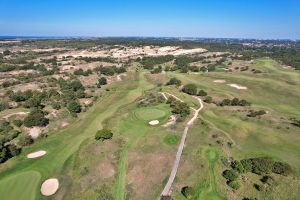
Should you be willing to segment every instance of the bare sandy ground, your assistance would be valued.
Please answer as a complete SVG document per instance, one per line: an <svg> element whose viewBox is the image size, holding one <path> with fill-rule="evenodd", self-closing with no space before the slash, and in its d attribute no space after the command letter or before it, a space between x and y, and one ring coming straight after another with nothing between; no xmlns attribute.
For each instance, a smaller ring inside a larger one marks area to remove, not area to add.
<svg viewBox="0 0 300 200"><path fill-rule="evenodd" d="M30 128L29 131L29 135L34 139L38 138L42 132L42 129L39 127L32 127L34 128Z"/></svg>
<svg viewBox="0 0 300 200"><path fill-rule="evenodd" d="M153 120L149 122L150 123L148 124L153 126L159 124L159 121L157 120Z"/></svg>
<svg viewBox="0 0 300 200"><path fill-rule="evenodd" d="M225 83L227 81L223 80L215 80L212 82L217 83Z"/></svg>
<svg viewBox="0 0 300 200"><path fill-rule="evenodd" d="M52 179L46 179L48 180L44 181L41 187L41 191L42 195L46 196L50 196L54 194L55 194L59 187L59 183L58 179L54 178L50 178Z"/></svg>
<svg viewBox="0 0 300 200"><path fill-rule="evenodd" d="M167 123L163 125L163 127L167 127L175 124L176 122L176 116L175 115L171 115Z"/></svg>
<svg viewBox="0 0 300 200"><path fill-rule="evenodd" d="M108 57L108 56L116 58L125 58L143 56L155 56L172 55L176 56L181 55L201 54L207 52L207 50L202 48L188 49L181 49L180 47L176 46L169 46L161 47L155 46L133 47L129 47L121 46L123 47L118 47L108 50L103 49L101 50L91 51L87 50L77 51L72 51L59 55L58 57L68 56L79 57L79 56L86 57Z"/></svg>
<svg viewBox="0 0 300 200"><path fill-rule="evenodd" d="M30 112L15 112L17 113L12 113L5 116L3 118L7 119L12 116L17 115L26 115Z"/></svg>
<svg viewBox="0 0 300 200"><path fill-rule="evenodd" d="M31 158L37 158L45 155L46 153L47 152L43 150L39 150L41 151L37 151L29 154L28 153L27 158L33 159Z"/></svg>
<svg viewBox="0 0 300 200"><path fill-rule="evenodd" d="M247 87L236 84L226 84L229 86L235 88L239 90L247 90L248 88Z"/></svg>

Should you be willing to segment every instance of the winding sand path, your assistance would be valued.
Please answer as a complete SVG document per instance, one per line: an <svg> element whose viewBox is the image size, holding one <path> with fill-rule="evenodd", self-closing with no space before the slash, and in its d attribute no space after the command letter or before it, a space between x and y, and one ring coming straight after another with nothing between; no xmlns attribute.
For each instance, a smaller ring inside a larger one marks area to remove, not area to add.
<svg viewBox="0 0 300 200"><path fill-rule="evenodd" d="M159 198L159 200L164 196L168 196L170 193L171 188L174 180L176 176L177 171L179 166L179 164L183 150L184 146L188 131L190 127L194 122L197 118L199 113L203 108L203 105L202 100L198 97L194 97L199 101L200 107L196 110L197 109L193 109L195 113L194 114L192 118L188 121L184 129L180 143L177 151L175 160L173 165L172 170L167 183L164 188ZM171 94L167 93L168 94L179 100L180 99Z"/></svg>

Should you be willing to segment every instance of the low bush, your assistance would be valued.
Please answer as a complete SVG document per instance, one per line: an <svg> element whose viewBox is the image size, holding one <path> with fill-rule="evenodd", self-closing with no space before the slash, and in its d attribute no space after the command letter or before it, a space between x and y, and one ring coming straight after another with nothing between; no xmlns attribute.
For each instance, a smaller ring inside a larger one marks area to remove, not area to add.
<svg viewBox="0 0 300 200"><path fill-rule="evenodd" d="M191 95L196 95L197 93L197 86L194 84L186 84L188 85L184 85L182 89L183 92L188 94Z"/></svg>
<svg viewBox="0 0 300 200"><path fill-rule="evenodd" d="M186 198L189 199L193 198L193 197L195 194L195 192L193 188L189 186L186 186L182 188L181 191L182 195Z"/></svg>
<svg viewBox="0 0 300 200"><path fill-rule="evenodd" d="M101 129L103 130L99 130L96 132L95 139L98 140L105 141L103 140L111 139L113 136L113 134L111 130L107 129Z"/></svg>
<svg viewBox="0 0 300 200"><path fill-rule="evenodd" d="M223 174L223 177L227 179L229 181L233 181L237 179L238 177L238 173L234 170L231 169L223 171L222 176Z"/></svg>
<svg viewBox="0 0 300 200"><path fill-rule="evenodd" d="M240 186L239 182L235 180L236 181L231 181L227 182L228 186L230 186L232 189L237 190L241 187Z"/></svg>

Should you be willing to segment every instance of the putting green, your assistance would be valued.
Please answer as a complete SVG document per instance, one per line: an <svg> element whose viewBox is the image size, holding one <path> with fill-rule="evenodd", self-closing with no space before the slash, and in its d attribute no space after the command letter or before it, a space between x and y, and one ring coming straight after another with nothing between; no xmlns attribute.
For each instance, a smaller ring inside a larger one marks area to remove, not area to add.
<svg viewBox="0 0 300 200"><path fill-rule="evenodd" d="M10 200L24 199L25 200L34 200L36 196L36 188L38 188L39 181L41 177L40 173L39 173L35 171L27 171L29 172L25 172L11 176L4 180L0 182L0 189L1 199Z"/></svg>
<svg viewBox="0 0 300 200"><path fill-rule="evenodd" d="M161 110L157 108L149 107L151 108L145 107L141 108L137 108L139 109L135 110L135 116L139 119L144 120L142 121L147 121L156 120L165 117L165 116L167 113L163 110Z"/></svg>

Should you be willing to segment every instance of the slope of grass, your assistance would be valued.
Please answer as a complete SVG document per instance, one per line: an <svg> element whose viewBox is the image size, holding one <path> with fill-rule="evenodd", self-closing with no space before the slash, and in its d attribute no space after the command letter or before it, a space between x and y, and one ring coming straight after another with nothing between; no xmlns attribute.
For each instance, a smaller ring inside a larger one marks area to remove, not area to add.
<svg viewBox="0 0 300 200"><path fill-rule="evenodd" d="M25 200L33 200L36 198L35 193L35 188L37 187L41 177L39 173L35 171L29 171L21 173L10 177L0 182L0 189L1 199L10 200L24 199Z"/></svg>
<svg viewBox="0 0 300 200"><path fill-rule="evenodd" d="M50 176L54 176L59 177L62 169L65 163L71 155L72 155L77 151L81 143L86 139L94 136L94 135L97 130L102 128L102 122L107 118L111 116L121 107L133 101L142 94L142 90L140 86L139 77L135 77L132 79L122 83L118 87L112 86L112 92L108 92L101 98L100 102L96 103L89 111L83 114L70 125L66 128L54 134L50 134L48 138L39 141L32 146L25 149L21 155L16 158L10 160L7 164L11 167L0 174L2 178L0 182L1 190L6 190L10 193L15 193L14 189L1 183L11 177L24 172L31 171L38 173L40 173L41 177L39 184L34 186L31 191L40 199L45 199L38 193L41 182ZM26 153L41 149L46 150L47 154L43 157L33 160L26 159Z"/></svg>

